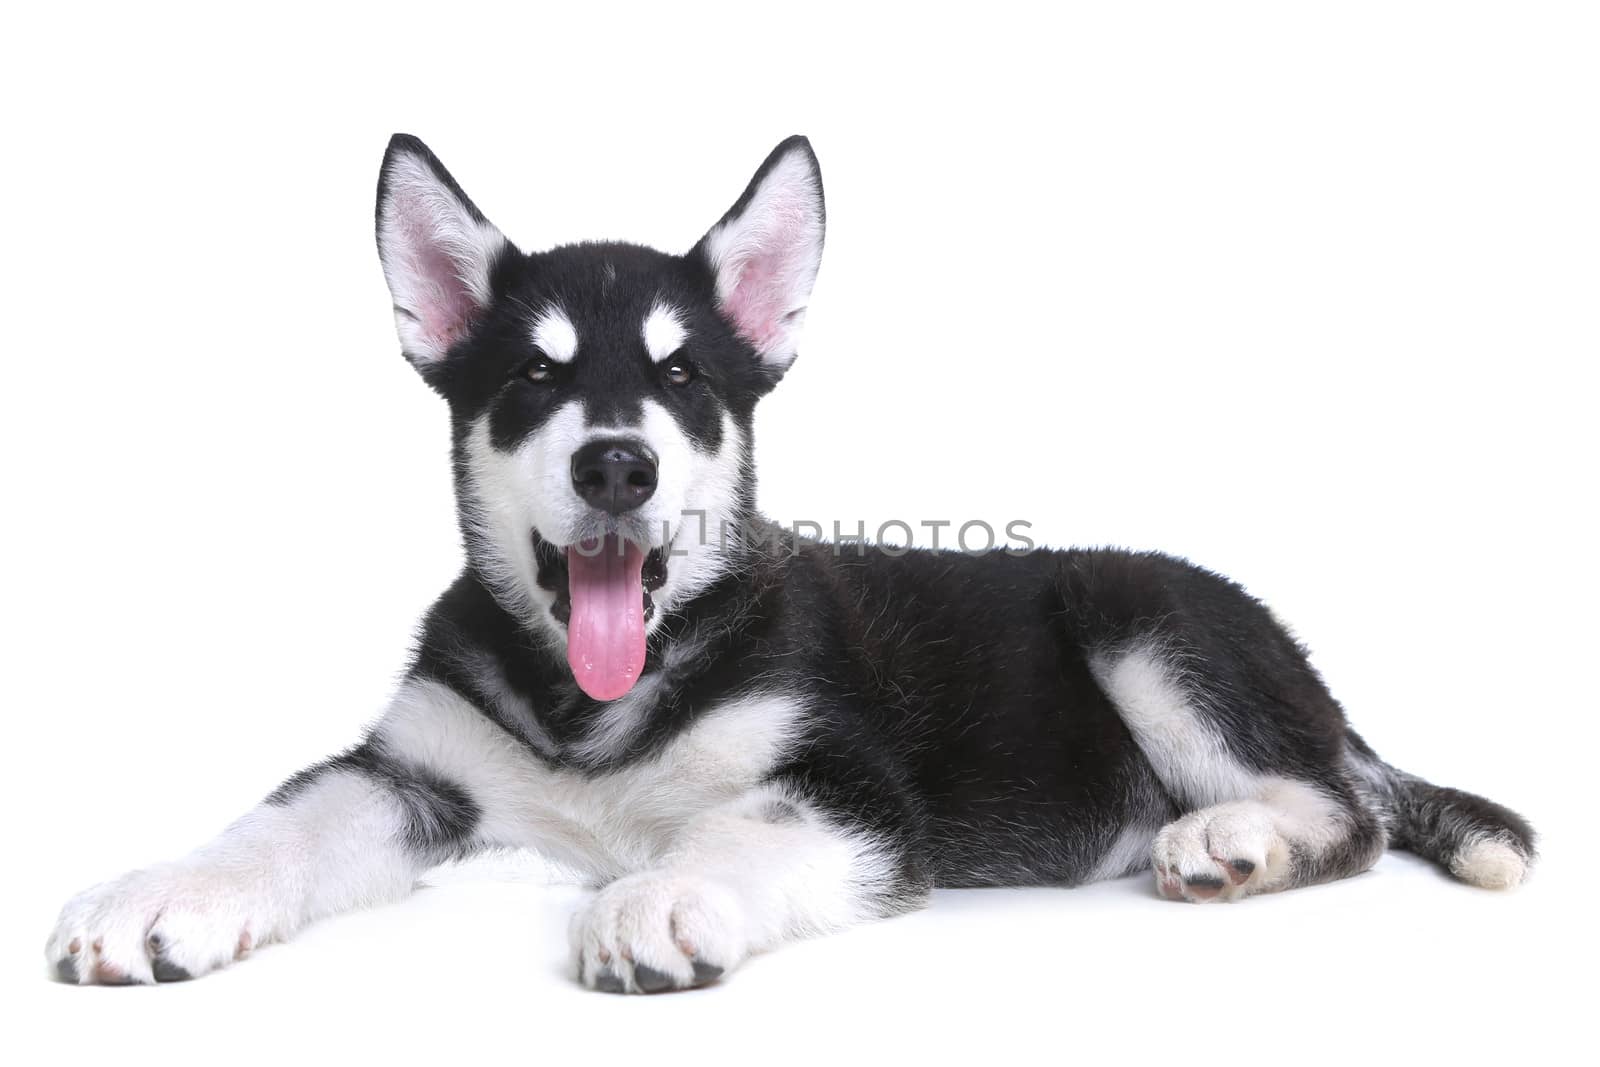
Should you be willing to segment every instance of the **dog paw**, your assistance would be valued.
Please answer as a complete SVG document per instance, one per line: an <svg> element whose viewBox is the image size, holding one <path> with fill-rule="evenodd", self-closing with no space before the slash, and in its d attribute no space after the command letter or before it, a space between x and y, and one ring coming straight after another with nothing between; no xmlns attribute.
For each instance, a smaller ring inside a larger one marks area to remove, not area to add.
<svg viewBox="0 0 1600 1067"><path fill-rule="evenodd" d="M1152 857L1158 892L1165 898L1192 902L1229 901L1282 887L1290 873L1290 848L1276 828L1270 810L1255 802L1238 802L1207 808L1187 815L1162 828L1152 847Z"/></svg>
<svg viewBox="0 0 1600 1067"><path fill-rule="evenodd" d="M658 872L647 872L626 877L609 885L573 917L571 938L579 982L589 988L614 993L656 993L702 986L714 981L741 962L747 952L742 911L732 894L714 883L696 877Z"/></svg>
<svg viewBox="0 0 1600 1067"><path fill-rule="evenodd" d="M45 948L51 974L60 981L81 984L120 985L181 981L197 977L241 958L272 934L269 911L259 890L230 872L172 865L134 872L81 893L65 905Z"/></svg>

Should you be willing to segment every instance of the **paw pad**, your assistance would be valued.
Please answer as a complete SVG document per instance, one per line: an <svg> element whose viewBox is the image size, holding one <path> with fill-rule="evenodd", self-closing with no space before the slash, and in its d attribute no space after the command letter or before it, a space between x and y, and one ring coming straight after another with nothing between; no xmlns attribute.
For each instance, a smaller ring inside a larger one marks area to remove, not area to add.
<svg viewBox="0 0 1600 1067"><path fill-rule="evenodd" d="M1271 812L1260 803L1244 801L1225 804L1187 814L1162 829L1153 844L1152 855L1158 890L1164 898L1193 902L1230 901L1259 892L1282 888L1290 875L1289 849L1276 828Z"/></svg>
<svg viewBox="0 0 1600 1067"><path fill-rule="evenodd" d="M575 917L571 931L579 983L601 992L653 994L695 988L714 982L745 956L744 926L737 899L720 886L699 878L662 872L641 872L607 886Z"/></svg>
<svg viewBox="0 0 1600 1067"><path fill-rule="evenodd" d="M654 993L663 992L673 988L675 983L670 975L643 964L635 964L634 969L634 980L642 993Z"/></svg>
<svg viewBox="0 0 1600 1067"><path fill-rule="evenodd" d="M178 982L201 976L244 956L258 943L257 930L270 938L274 925L272 912L260 913L258 888L247 875L189 864L175 864L134 872L81 893L66 904L46 945L47 972L64 983L118 985Z"/></svg>

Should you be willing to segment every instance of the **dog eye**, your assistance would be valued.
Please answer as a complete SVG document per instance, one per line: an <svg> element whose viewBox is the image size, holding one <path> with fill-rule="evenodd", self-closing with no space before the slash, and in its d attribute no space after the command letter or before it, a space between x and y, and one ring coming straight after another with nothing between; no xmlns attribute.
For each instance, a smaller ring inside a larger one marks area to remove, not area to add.
<svg viewBox="0 0 1600 1067"><path fill-rule="evenodd" d="M552 361L545 359L536 359L527 365L524 372L529 381L539 384L553 384L556 378L555 366Z"/></svg>
<svg viewBox="0 0 1600 1067"><path fill-rule="evenodd" d="M669 383L676 386L686 385L694 379L694 371L691 365L685 361L679 360L674 360L667 364L664 370L664 376Z"/></svg>

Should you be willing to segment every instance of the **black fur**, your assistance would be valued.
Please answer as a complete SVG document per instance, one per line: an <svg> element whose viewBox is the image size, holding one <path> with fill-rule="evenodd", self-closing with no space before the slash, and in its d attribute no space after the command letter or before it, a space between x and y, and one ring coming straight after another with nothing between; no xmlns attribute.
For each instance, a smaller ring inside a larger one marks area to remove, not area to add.
<svg viewBox="0 0 1600 1067"><path fill-rule="evenodd" d="M1537 856L1537 833L1523 816L1491 800L1456 789L1434 785L1416 776L1397 770L1382 761L1353 730L1348 735L1353 761L1365 771L1383 817L1389 846L1412 852L1448 867L1466 844L1480 840L1493 840L1510 846L1527 861Z"/></svg>
<svg viewBox="0 0 1600 1067"><path fill-rule="evenodd" d="M713 845L704 888L729 890L748 864L772 859L786 881L734 904L784 905L749 929L792 932L916 906L934 886L1073 885L1154 864L1162 896L1221 900L1365 871L1387 845L1412 849L1480 885L1513 885L1535 855L1532 827L1504 806L1390 768L1352 730L1303 649L1241 586L1176 557L1111 549L894 551L805 539L757 515L751 439L755 406L787 370L821 247L824 206L816 158L803 138L783 142L717 226L681 257L613 242L524 254L502 238L421 142L400 135L391 143L378 189L379 244L407 358L449 405L465 569L428 612L395 709L362 744L286 780L265 803L313 810L314 819L245 820L223 835L267 865L291 865L260 931L223 922L197 949L151 927L143 883L167 890L165 872L139 872L70 901L47 950L62 981L127 984L145 961L155 982L180 982L343 901L309 892L312 858L351 878L336 899L403 889L404 872L495 845L536 843L601 879L633 871L574 926L579 980L600 991L654 993L716 981L743 949L676 929L702 815ZM359 869L370 820L353 819L351 840L332 850L299 847L338 821L350 792L319 793L329 772L360 778L359 803L385 802L397 839L374 870ZM595 947L635 904L687 956L689 979L636 962L628 944ZM117 920L145 932L144 959L106 965L84 926ZM852 857L810 915L791 880L835 865L806 854L806 841ZM228 850L220 862L201 855L209 897L241 889ZM662 762L647 764L713 710L731 715ZM727 730L755 721L751 752ZM682 534L713 512L728 526ZM132 884L132 908L106 904Z"/></svg>
<svg viewBox="0 0 1600 1067"><path fill-rule="evenodd" d="M267 798L269 804L284 805L295 799L327 770L353 770L385 786L404 814L404 842L418 854L441 861L458 855L474 833L481 814L478 806L461 785L449 781L421 766L392 757L377 738L370 738L358 746L292 776Z"/></svg>
<svg viewBox="0 0 1600 1067"><path fill-rule="evenodd" d="M428 614L410 675L453 688L543 761L589 775L614 774L649 756L717 704L758 689L790 692L809 709L805 738L770 775L834 820L872 833L900 859L900 878L880 902L886 913L914 904L933 886L1076 884L1092 876L1128 826L1157 827L1203 804L1160 779L1094 673L1095 657L1150 645L1182 665L1181 681L1242 768L1310 784L1348 813L1345 837L1330 846L1294 853L1297 885L1361 871L1389 842L1447 862L1473 835L1493 835L1532 856L1533 832L1519 816L1478 797L1432 786L1383 766L1356 735L1297 642L1240 586L1178 558L1108 549L972 554L915 550L896 555L817 543L767 525L756 513L748 449L754 406L779 377L720 312L708 242L704 239L683 257L621 244L583 244L526 256L508 245L493 264L491 300L444 359L418 368L451 407L458 497L466 499L473 477L466 446L471 426L486 414L493 447L510 452L567 400L583 399L591 423L627 424L647 398L666 407L696 449L716 453L726 412L742 435L746 475L731 507L749 536L728 543L728 574L667 614L651 637L645 673L656 694L641 729L625 747L595 755L579 746L606 708L577 689L551 628L565 625L570 604L558 596L547 621L516 618L496 597L464 516L469 565ZM358 769L387 784L405 807L416 848L445 854L470 837L478 810L462 786L397 763L371 742L327 764ZM688 385L670 383L643 347L638 324L658 298L684 309L691 339L681 354L695 372ZM524 371L542 358L529 333L530 314L559 303L585 341L578 358L534 382ZM562 552L531 530L543 588L562 592L567 579ZM780 145L724 219L737 219L783 153L798 150L816 168L802 138ZM389 152L418 152L473 214L483 217L418 141L397 137ZM288 781L273 798L281 803L303 787L315 769ZM766 812L776 822L797 814L780 806ZM621 989L622 979L608 971L598 983ZM1246 879L1255 866L1241 859L1233 870ZM635 969L641 987L656 979Z"/></svg>
<svg viewBox="0 0 1600 1067"><path fill-rule="evenodd" d="M1348 802L1353 827L1346 843L1299 858L1298 883L1322 881L1365 868L1385 843L1377 815L1360 803L1345 760L1348 732L1343 715L1298 647L1262 607L1231 582L1170 557L1108 550L1039 551L1025 556L914 552L898 557L849 553L771 530L771 543L744 548L739 575L679 612L651 653L657 671L662 650L692 628L710 628L719 640L668 682L635 747L617 755L609 770L646 756L705 710L745 689L758 662L762 681L809 697L812 736L774 775L850 824L869 828L900 847L904 860L902 898L884 902L891 909L918 899L925 887L1077 883L1086 879L1129 823L1159 825L1194 806L1162 785L1088 668L1091 653L1156 636L1197 664L1192 676L1240 762L1256 770L1294 777ZM529 748L559 764L603 709L573 687L565 664L549 654L469 575L431 613L415 669L490 707L458 669L461 644L493 654L531 705L553 709L537 725L547 743ZM1447 859L1466 831L1453 826L1447 843L1425 844L1422 835L1461 812L1482 812L1470 828L1506 833L1532 851L1532 834L1517 816L1468 794L1440 793L1431 808L1419 783L1397 794L1395 844ZM503 723L517 737L536 724Z"/></svg>

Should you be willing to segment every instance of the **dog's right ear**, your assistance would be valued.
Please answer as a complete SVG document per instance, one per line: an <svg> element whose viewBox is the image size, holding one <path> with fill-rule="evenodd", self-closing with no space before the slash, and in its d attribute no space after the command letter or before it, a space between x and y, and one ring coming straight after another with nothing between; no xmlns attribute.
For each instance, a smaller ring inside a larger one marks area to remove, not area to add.
<svg viewBox="0 0 1600 1067"><path fill-rule="evenodd" d="M496 263L512 246L475 206L425 144L415 137L397 133L390 141L381 169L377 195L376 220L378 252L393 300L397 328L405 356L421 370L442 360L453 344L462 338L491 298L491 277Z"/></svg>

